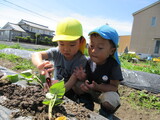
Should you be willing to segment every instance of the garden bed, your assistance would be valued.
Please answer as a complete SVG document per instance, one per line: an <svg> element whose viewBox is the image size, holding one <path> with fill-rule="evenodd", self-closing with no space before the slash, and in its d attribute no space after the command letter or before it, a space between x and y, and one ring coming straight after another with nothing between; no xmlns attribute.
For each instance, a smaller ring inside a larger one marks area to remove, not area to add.
<svg viewBox="0 0 160 120"><path fill-rule="evenodd" d="M24 118L30 116L31 119L34 120L48 120L48 106L43 104L42 103L45 97L45 92L43 92L43 90L40 86L36 85L31 86L23 87L20 85L14 84L4 81L1 80L0 83L0 92L1 102L0 104L13 111L16 111L9 114L10 118L18 118L23 116ZM54 119L61 116L65 116L70 119L83 120L105 120L107 119L103 117L94 112L91 111L83 107L82 104L78 104L72 101L65 97L63 99L64 102L61 104L53 108L53 118L51 119L56 120ZM1 115L2 118L6 117L2 115Z"/></svg>

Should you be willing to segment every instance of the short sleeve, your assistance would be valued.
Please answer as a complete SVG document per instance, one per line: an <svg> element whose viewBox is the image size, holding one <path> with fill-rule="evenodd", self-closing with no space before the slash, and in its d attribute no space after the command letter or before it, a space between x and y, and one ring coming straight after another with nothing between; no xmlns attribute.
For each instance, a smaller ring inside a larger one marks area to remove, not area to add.
<svg viewBox="0 0 160 120"><path fill-rule="evenodd" d="M53 60L54 61L55 60L57 55L59 54L58 47L54 48L51 48L47 50L46 51L48 55L48 60L52 61Z"/></svg>
<svg viewBox="0 0 160 120"><path fill-rule="evenodd" d="M113 80L117 80L122 81L123 79L121 68L119 64L115 64L111 69L112 69L111 72L111 74L110 79Z"/></svg>
<svg viewBox="0 0 160 120"><path fill-rule="evenodd" d="M81 54L82 55L78 55L76 59L73 61L75 61L72 67L72 73L73 71L76 67L80 67L81 66L85 69L87 62L87 57L86 59L85 55Z"/></svg>

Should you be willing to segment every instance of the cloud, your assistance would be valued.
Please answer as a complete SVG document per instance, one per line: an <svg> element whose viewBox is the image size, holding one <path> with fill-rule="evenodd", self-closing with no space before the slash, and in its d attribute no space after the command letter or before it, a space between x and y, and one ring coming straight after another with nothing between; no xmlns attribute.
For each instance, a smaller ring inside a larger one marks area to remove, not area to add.
<svg viewBox="0 0 160 120"><path fill-rule="evenodd" d="M106 24L108 24L112 27L116 29L119 35L131 35L132 23L131 23L127 21L122 21L111 19L107 19L99 16L89 17L78 14L72 14L71 16L77 19L82 23L84 31L84 35L88 40L88 33L92 30L99 26Z"/></svg>
<svg viewBox="0 0 160 120"><path fill-rule="evenodd" d="M109 18L106 18L99 16L90 17L81 15L76 13L72 13L68 15L60 15L49 12L43 13L41 13L42 15L47 16L46 18L32 13L28 12L22 10L20 11L13 9L8 8L7 10L5 9L4 11L3 8L0 12L1 19L0 20L0 27L2 27L8 22L17 23L22 19L23 19L40 24L47 26L52 30L55 30L57 23L62 19L67 16L69 17L73 17L77 19L82 23L84 32L84 36L88 39L88 33L95 28L99 26L103 25L107 23L112 27L116 29L120 36L121 35L130 35L131 33L132 23L125 21L121 21Z"/></svg>

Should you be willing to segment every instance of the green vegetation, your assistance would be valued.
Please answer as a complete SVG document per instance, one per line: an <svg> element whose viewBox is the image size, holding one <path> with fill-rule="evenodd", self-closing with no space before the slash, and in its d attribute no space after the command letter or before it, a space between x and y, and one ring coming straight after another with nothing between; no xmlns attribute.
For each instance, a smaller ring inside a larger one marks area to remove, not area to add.
<svg viewBox="0 0 160 120"><path fill-rule="evenodd" d="M147 60L143 61L139 61L135 63L131 62L128 62L130 59L135 58L139 59L139 57L134 54L124 54L121 56L120 57L122 69L123 68L131 70L140 71L151 73L158 74L160 75L160 62L155 62L150 60L150 61ZM148 93L145 91L141 91L137 90L136 92L131 92L129 96L130 97L123 97L123 99L127 99L131 104L131 105L136 106L141 106L142 108L155 109L159 111L160 113L160 98L153 94L149 93Z"/></svg>
<svg viewBox="0 0 160 120"><path fill-rule="evenodd" d="M146 108L152 109L156 109L160 111L160 98L155 95L148 93L144 91L138 91L130 93L128 101L133 105L136 106L140 106Z"/></svg>
<svg viewBox="0 0 160 120"><path fill-rule="evenodd" d="M45 83L45 76L33 74L32 71L33 70L26 70L28 71L24 71L18 74L11 75L7 75L6 78L7 79L12 83L14 83L18 81L25 80L26 80L28 84L29 84L35 81L37 83L43 88L44 88L43 83Z"/></svg>
<svg viewBox="0 0 160 120"><path fill-rule="evenodd" d="M160 68L159 70L160 66L160 62L155 62L150 60L140 61L136 63L128 62L129 59L134 58L138 58L138 56L133 55L129 54L125 54L121 56L120 55L120 59L122 68L128 69L130 70L141 71L155 74L159 74L160 76Z"/></svg>
<svg viewBox="0 0 160 120"><path fill-rule="evenodd" d="M23 70L32 69L36 69L33 65L31 61L30 60L24 59L15 55L11 54L0 53L0 59L9 60L9 61L14 63L15 64L12 69L13 70Z"/></svg>
<svg viewBox="0 0 160 120"><path fill-rule="evenodd" d="M35 36L31 36L33 37L29 36L24 37L16 36L14 39L14 41L18 42L22 42L36 44L44 45L57 46L57 43L56 42L52 42L52 37L42 36L44 35L39 34L35 34Z"/></svg>
<svg viewBox="0 0 160 120"><path fill-rule="evenodd" d="M52 108L56 105L58 105L62 103L63 101L62 102L62 98L64 95L65 91L64 80L62 80L54 84L50 87L49 91L46 95L46 98L43 102L43 104L49 105L48 108L48 114L49 120L51 120L52 116Z"/></svg>
<svg viewBox="0 0 160 120"><path fill-rule="evenodd" d="M52 116L52 111L53 107L62 103L63 101L62 99L65 93L65 89L64 80L61 80L54 84L49 88L49 91L46 95L46 99L43 100L43 104L49 105L48 106L48 114L49 120L51 120ZM29 83L31 83L35 81L37 83L43 88L44 88L43 84L45 80L45 77L40 75L41 76L38 76L32 73L32 70L28 70L23 72L22 72L19 74L11 75L7 75L5 79L9 80L12 83L14 83L18 81L25 80Z"/></svg>
<svg viewBox="0 0 160 120"><path fill-rule="evenodd" d="M10 45L0 44L0 51L1 49L10 48L19 49L23 50L34 51L42 51L47 49L35 49L37 50L30 49L26 49L22 47L21 47L19 43L15 43L17 44Z"/></svg>

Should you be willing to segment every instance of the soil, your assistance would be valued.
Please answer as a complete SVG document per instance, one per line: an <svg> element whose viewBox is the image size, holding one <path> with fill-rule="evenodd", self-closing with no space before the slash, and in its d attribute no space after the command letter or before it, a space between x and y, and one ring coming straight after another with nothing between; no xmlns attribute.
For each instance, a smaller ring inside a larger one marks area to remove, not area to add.
<svg viewBox="0 0 160 120"><path fill-rule="evenodd" d="M1 81L0 84L0 95L3 96L7 97L7 100L6 100L0 104L10 109L14 109L16 108L21 110L17 112L12 112L11 117L12 118L16 118L20 116L34 116L33 119L34 120L46 120L48 119L47 115L48 111L48 106L44 105L42 102L45 98L45 92L43 92L42 88L39 86L33 85L35 86L31 86L24 88L18 85L4 82ZM69 116L73 117L77 118L77 120L86 120L90 118L91 117L90 114L89 110L83 108L81 104L77 104L64 97L64 103L56 107L56 105L53 109L53 115L52 119L55 120L55 118L62 116L66 116L71 115Z"/></svg>
<svg viewBox="0 0 160 120"><path fill-rule="evenodd" d="M22 87L15 85L6 83L2 82L4 83L0 83L0 95L5 95L11 101L3 103L4 106L11 108L17 108L15 107L21 108L22 111L18 112L12 114L13 117L16 117L20 115L24 115L29 114L33 116L37 116L35 117L36 119L35 120L39 118L42 119L42 118L47 119L47 108L46 106L42 104L42 102L45 96L43 90L38 86L32 86L28 89L20 88ZM138 90L121 85L119 86L119 90L121 97L121 105L114 115L116 116L118 120L159 120L160 118L160 114L158 110L143 108L137 106L133 106L127 98L131 92L135 92ZM72 106L71 104L67 104L67 100L60 107L55 107L54 110L54 118L59 116L66 115L66 107L72 115L78 119L83 120L81 119L85 120L91 117L88 111L81 106L83 105L79 105L77 110L77 104L73 102ZM10 62L9 61L0 59L0 63L3 63L2 66L8 68L8 69L12 69L14 65ZM95 103L95 108L94 112L98 112L99 106L99 105ZM22 72L20 71L15 71L18 72Z"/></svg>

